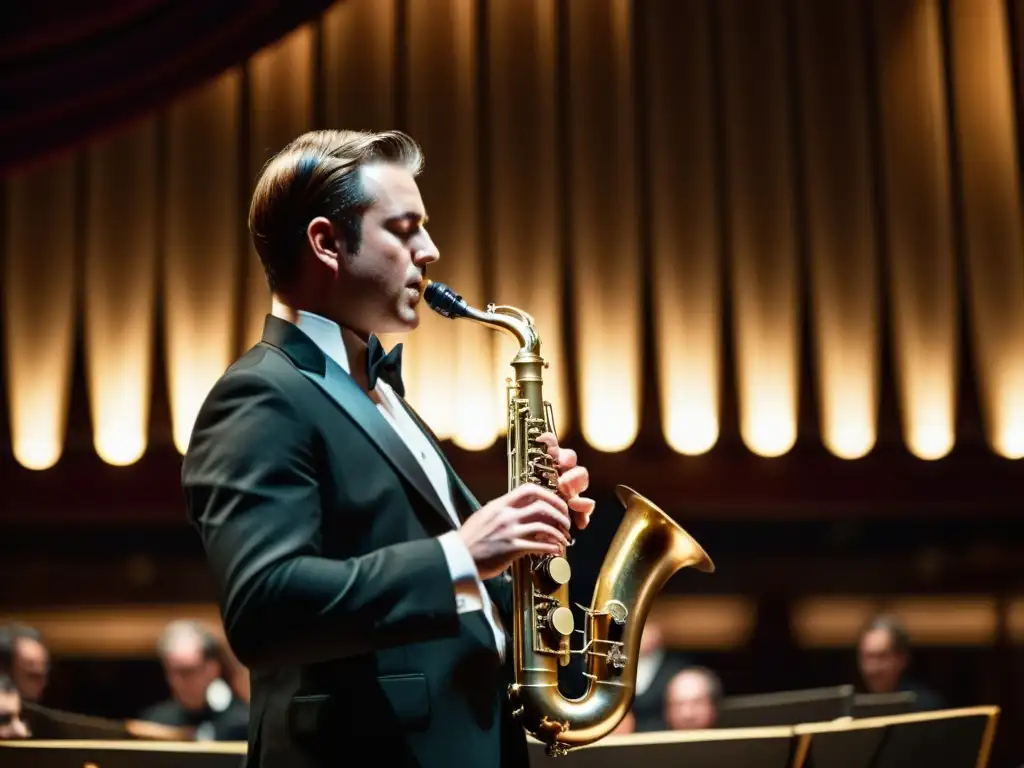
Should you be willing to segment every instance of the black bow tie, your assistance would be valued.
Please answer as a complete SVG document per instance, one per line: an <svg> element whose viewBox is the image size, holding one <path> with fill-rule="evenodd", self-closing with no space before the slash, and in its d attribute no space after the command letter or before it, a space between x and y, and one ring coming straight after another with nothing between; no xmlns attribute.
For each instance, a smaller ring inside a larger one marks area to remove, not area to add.
<svg viewBox="0 0 1024 768"><path fill-rule="evenodd" d="M379 377L389 384L399 395L404 397L405 392L401 374L402 343L396 344L387 354L377 336L371 335L367 344L367 363L368 389L373 390Z"/></svg>

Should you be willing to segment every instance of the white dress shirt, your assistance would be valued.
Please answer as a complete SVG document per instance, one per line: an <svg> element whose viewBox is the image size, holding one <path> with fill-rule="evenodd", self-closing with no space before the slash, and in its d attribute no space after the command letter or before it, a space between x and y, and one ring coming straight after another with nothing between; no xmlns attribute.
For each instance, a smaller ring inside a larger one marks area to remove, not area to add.
<svg viewBox="0 0 1024 768"><path fill-rule="evenodd" d="M433 444L404 408L397 393L382 379L377 380L374 391L378 398L377 409L400 436L423 469L450 517L456 529L438 537L446 558L455 588L457 606L459 614L482 610L492 630L499 655L504 659L505 649L505 633L498 613L483 584L473 559L458 533L461 524L453 502L446 468ZM346 373L350 373L348 357L340 326L327 318L300 310L295 325Z"/></svg>

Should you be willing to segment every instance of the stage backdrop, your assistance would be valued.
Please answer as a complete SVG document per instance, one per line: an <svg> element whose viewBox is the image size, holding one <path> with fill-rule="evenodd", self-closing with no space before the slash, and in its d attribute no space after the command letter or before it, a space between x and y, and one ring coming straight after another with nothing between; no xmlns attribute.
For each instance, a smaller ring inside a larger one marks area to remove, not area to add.
<svg viewBox="0 0 1024 768"><path fill-rule="evenodd" d="M259 337L269 298L244 225L254 177L270 155L299 133L317 126L408 130L424 145L427 161L421 184L442 259L433 274L480 306L490 301L520 305L535 315L549 356L548 387L559 428L593 451L616 454L653 439L680 456L698 456L730 443L766 461L808 445L841 462L893 445L914 460L941 461L962 445L1008 460L1024 456L1024 303L1019 130L1021 52L1014 42L1024 3L995 0L791 0L564 0L346 0L291 35L119 132L12 173L3 182L3 340L8 440L14 461L44 473L66 454L93 450L107 465L130 466L162 442L184 450L197 409L215 378ZM512 342L481 328L447 321L425 311L421 329L405 341L410 401L461 452L501 445ZM77 385L85 393L82 417L69 405Z"/></svg>

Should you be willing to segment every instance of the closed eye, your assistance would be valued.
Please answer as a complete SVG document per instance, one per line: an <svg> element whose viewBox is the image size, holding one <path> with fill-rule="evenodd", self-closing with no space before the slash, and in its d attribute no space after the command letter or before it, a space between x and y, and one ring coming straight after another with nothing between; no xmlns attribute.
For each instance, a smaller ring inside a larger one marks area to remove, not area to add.
<svg viewBox="0 0 1024 768"><path fill-rule="evenodd" d="M421 228L416 224L402 223L390 226L389 225L389 230L394 234L400 237L407 238L416 234Z"/></svg>
<svg viewBox="0 0 1024 768"><path fill-rule="evenodd" d="M426 217L412 212L387 219L386 225L389 230L397 236L407 238L412 236L419 232L426 223Z"/></svg>

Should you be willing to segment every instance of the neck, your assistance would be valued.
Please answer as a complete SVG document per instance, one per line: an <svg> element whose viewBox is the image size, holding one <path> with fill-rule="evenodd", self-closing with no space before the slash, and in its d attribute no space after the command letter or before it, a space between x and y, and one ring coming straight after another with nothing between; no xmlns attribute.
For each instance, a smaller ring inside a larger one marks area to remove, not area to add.
<svg viewBox="0 0 1024 768"><path fill-rule="evenodd" d="M349 369L353 377L365 390L367 386L366 368L367 344L370 334L353 328L344 324L329 311L301 307L296 303L282 296L275 294L272 298L271 314L296 325L299 317L299 313L303 311L319 315L336 323L339 327L349 364Z"/></svg>

